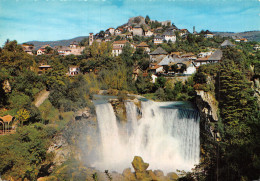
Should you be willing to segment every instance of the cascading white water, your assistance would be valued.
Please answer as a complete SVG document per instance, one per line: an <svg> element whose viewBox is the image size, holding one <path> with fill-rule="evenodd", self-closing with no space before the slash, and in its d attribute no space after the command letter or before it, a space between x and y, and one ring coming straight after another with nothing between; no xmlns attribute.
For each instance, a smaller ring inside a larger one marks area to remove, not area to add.
<svg viewBox="0 0 260 181"><path fill-rule="evenodd" d="M172 108L171 106L178 104L178 102L151 102L153 101L142 102L141 109L142 117L138 120L138 115L137 108L133 102L127 101L125 104L127 115L127 123L125 124L117 122L113 108L110 103L98 104L96 106L96 110L101 141L100 143L101 155L92 166L102 170L106 169L121 172L126 168L131 167L131 162L135 156L141 156L145 162L149 163L149 169L159 169L165 172L171 172L177 169L182 170L191 170L199 161L199 155L200 151L199 144L199 117L197 111L192 109L178 108Z"/></svg>

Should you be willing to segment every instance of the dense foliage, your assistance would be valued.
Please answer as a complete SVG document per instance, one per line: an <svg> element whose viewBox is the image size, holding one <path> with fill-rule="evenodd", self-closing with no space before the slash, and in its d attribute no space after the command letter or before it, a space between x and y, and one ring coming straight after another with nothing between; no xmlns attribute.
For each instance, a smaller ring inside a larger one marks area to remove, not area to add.
<svg viewBox="0 0 260 181"><path fill-rule="evenodd" d="M86 47L81 56L70 55L66 56L60 56L55 53L50 55L34 56L28 55L16 41L7 41L4 47L0 49L0 116L10 114L16 117L15 125L19 128L15 134L0 137L0 173L5 176L9 176L18 179L25 179L34 180L41 175L40 169L44 163L49 161L50 157L46 152L50 140L56 132L62 130L67 120L73 116L72 112L87 106L92 107L91 99L93 95L104 89L123 98L127 92L140 94L152 99L162 101L195 101L196 90L203 90L214 95L219 104L219 122L213 126L221 134L221 139L218 143L206 133L202 133L202 159L199 166L200 172L188 179L199 177L199 180L248 180L257 179L260 166L259 144L260 136L259 132L260 126L259 108L252 87L252 81L260 77L260 53L252 51L254 43L237 44L236 48L226 48L222 50L224 58L221 63L201 66L195 75L179 80L167 78L160 76L153 83L151 75L148 71L149 63L149 55L142 49L138 48L134 51L130 44L124 46L123 53L116 57L111 56L112 46L110 42L95 43ZM190 34L186 37L180 38L177 31L177 43L165 42L159 45L168 52L190 52L197 53L218 47L225 38L217 37L210 39L203 38L203 34L196 36ZM37 109L34 105L35 98L45 89L50 91L49 100ZM149 45L152 52L157 46L152 43L153 37L142 37L136 36L129 42L137 44L144 41ZM76 76L67 76L69 66L80 66L81 75ZM38 64L48 64L53 68L39 74ZM144 20L155 28L162 26L159 22L151 22L149 16ZM5 91L1 85L8 79L12 91ZM171 66L172 70L177 70L177 66ZM188 67L183 66L180 71L184 71ZM87 45L87 39L80 44Z"/></svg>
<svg viewBox="0 0 260 181"><path fill-rule="evenodd" d="M260 113L258 104L252 88L252 84L251 80L258 76L258 72L254 73L248 64L260 64L259 60L254 59L260 55L257 51L257 55L249 56L234 48L227 48L223 50L225 59L218 65L212 65L202 66L196 74L194 79L197 84L203 85L196 88L205 88L207 83L207 77L212 77L214 83L208 91L212 91L219 103L219 123L215 125L216 129L221 134L221 140L218 142L210 140L210 139L207 135L203 137L202 146L203 150L202 155L203 159L200 165L206 172L203 178L207 180L247 180L258 179L260 171L260 155L259 153L260 147L258 143L260 139L259 128L260 130Z"/></svg>

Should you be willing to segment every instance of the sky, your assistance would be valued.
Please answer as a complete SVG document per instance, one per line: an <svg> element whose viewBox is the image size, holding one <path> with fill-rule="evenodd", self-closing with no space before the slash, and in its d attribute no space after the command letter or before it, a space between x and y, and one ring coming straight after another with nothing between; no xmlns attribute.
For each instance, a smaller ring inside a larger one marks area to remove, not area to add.
<svg viewBox="0 0 260 181"><path fill-rule="evenodd" d="M105 30L110 27L117 27L127 22L129 18L140 15L144 17L149 14L150 19L161 21L166 20L170 20L180 29L186 28L192 32L193 25L197 31L203 30L218 31L239 32L256 30L260 30L260 0L0 0L0 46L2 46L7 39L16 40L20 43L35 40L44 41L68 39L74 38L80 36L88 36L89 32L97 33L101 30Z"/></svg>

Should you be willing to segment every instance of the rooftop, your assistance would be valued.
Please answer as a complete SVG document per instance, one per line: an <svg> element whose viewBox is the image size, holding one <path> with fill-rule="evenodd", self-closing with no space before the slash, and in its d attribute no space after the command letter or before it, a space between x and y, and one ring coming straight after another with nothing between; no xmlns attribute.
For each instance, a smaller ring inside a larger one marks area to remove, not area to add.
<svg viewBox="0 0 260 181"><path fill-rule="evenodd" d="M150 55L158 55L163 54L167 55L168 54L163 48L159 47L157 49L150 53Z"/></svg>
<svg viewBox="0 0 260 181"><path fill-rule="evenodd" d="M222 58L223 52L221 50L217 50L207 59L210 60L221 60Z"/></svg>

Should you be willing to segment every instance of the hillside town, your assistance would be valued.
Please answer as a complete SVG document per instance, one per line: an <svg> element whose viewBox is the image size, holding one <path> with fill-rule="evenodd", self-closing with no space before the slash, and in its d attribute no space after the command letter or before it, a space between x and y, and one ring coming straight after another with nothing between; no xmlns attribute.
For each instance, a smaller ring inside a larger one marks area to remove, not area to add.
<svg viewBox="0 0 260 181"><path fill-rule="evenodd" d="M206 64L217 63L222 60L222 48L235 46L235 43L240 43L247 42L247 38L235 37L229 37L224 41L219 43L218 47L204 47L204 52L185 52L181 51L171 52L165 50L162 45L165 44L175 44L177 40L178 42L186 40L192 36L207 39L212 39L217 36L209 30L204 31L202 30L199 34L195 29L195 25L193 28L193 32L190 32L186 29L179 29L169 20L160 22L155 20L151 20L148 16L146 18L139 16L137 17L129 18L129 22L116 28L111 27L104 31L102 30L95 34L90 32L88 38L81 42L77 42L75 41L71 42L69 46L56 46L52 47L49 45L44 45L37 49L35 49L33 44L22 44L24 51L31 55L41 56L44 55L50 55L54 54L63 56L74 55L82 55L84 51L90 47L95 43L99 46L103 43L108 43L112 47L111 52L111 56L116 57L122 54L125 46L129 45L133 51L132 53L138 49L142 49L149 57L149 66L145 69L136 66L133 72L133 77L137 77L141 72L144 76L150 73L154 83L157 76L164 76L169 78L177 76L189 76L195 73L199 66ZM68 66L68 76L74 76L80 74L80 66ZM39 69L39 73L43 73L47 70L53 68L49 65L45 65L46 62L40 62ZM257 43L254 47L255 50L259 50L259 46ZM93 70L93 71L97 72L97 70Z"/></svg>
<svg viewBox="0 0 260 181"><path fill-rule="evenodd" d="M84 27L79 31L86 31L88 36L82 36L67 40L51 41L31 41L20 44L16 41L7 39L0 52L0 154L0 180L113 180L117 181L152 180L163 181L176 180L254 180L258 178L260 158L259 152L260 102L260 40L247 36L242 33L226 33L222 36L214 30L201 30L202 24L195 23L198 29L194 26L184 27L170 20L163 21L151 20L148 15L144 17L140 16L130 18L126 23L117 27L106 25L104 30L89 33ZM128 167L132 164L134 172ZM102 161L108 159L108 164Z"/></svg>

